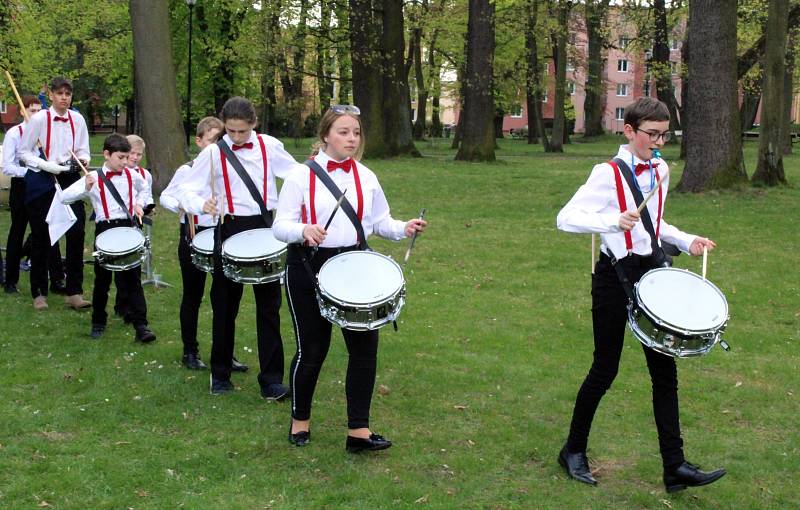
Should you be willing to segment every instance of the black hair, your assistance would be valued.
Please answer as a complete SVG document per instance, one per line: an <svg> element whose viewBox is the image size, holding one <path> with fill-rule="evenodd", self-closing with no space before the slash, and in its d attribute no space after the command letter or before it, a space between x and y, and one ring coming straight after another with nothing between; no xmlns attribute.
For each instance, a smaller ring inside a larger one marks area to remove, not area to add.
<svg viewBox="0 0 800 510"><path fill-rule="evenodd" d="M635 130L639 127L641 123L648 121L670 121L670 114L668 108L664 103L656 99L648 97L641 97L629 106L625 108L624 123L631 125Z"/></svg>
<svg viewBox="0 0 800 510"><path fill-rule="evenodd" d="M62 76L56 76L51 80L50 85L50 91L55 92L63 88L67 88L71 93L73 90L72 80Z"/></svg>
<svg viewBox="0 0 800 510"><path fill-rule="evenodd" d="M107 137L104 141L103 148L104 151L108 151L112 154L116 152L121 152L125 153L130 152L131 146L127 138L117 133L113 133Z"/></svg>
<svg viewBox="0 0 800 510"><path fill-rule="evenodd" d="M249 100L243 97L235 96L228 99L223 106L220 115L223 122L230 120L243 120L249 123L255 123L257 118L255 108Z"/></svg>

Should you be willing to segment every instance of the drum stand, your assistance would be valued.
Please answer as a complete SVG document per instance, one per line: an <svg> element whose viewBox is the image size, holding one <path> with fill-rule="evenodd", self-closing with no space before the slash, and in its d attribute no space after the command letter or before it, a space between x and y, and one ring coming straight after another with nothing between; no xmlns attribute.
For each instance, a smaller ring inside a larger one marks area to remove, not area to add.
<svg viewBox="0 0 800 510"><path fill-rule="evenodd" d="M145 279L141 282L143 286L146 285L151 284L156 288L166 288L172 286L160 279L160 274L154 272L152 261L152 250L148 248L143 262L143 266L145 275ZM143 232L146 238L151 242L152 224L152 220L149 218L143 218Z"/></svg>

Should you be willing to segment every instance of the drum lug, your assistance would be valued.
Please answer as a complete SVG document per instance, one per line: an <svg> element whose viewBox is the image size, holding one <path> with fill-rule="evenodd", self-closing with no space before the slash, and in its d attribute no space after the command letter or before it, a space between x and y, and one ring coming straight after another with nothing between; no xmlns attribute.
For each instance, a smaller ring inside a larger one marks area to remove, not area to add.
<svg viewBox="0 0 800 510"><path fill-rule="evenodd" d="M729 344L724 340L720 339L719 342L720 346L727 352L729 352L731 349Z"/></svg>

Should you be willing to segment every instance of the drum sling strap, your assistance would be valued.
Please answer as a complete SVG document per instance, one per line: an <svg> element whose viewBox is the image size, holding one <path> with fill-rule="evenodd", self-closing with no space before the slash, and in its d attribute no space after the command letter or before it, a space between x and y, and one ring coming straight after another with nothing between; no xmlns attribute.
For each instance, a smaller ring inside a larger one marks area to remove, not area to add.
<svg viewBox="0 0 800 510"><path fill-rule="evenodd" d="M267 197L262 197L256 187L250 176L245 170L240 161L224 140L220 139L216 144L224 154L226 158L233 166L235 170L249 191L253 199L259 206L266 228L271 228L273 219L271 212L267 210L266 205Z"/></svg>
<svg viewBox="0 0 800 510"><path fill-rule="evenodd" d="M118 191L105 174L102 168L98 168L96 172L114 199L120 207L126 214L134 227L141 227L141 226L137 218L129 213L128 207L124 203ZM134 200L132 196L130 200Z"/></svg>

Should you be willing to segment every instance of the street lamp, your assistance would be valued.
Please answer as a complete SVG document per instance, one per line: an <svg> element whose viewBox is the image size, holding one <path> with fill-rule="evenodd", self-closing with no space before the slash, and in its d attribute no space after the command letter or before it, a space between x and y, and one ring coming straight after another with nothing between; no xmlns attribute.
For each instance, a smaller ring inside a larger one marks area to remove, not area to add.
<svg viewBox="0 0 800 510"><path fill-rule="evenodd" d="M191 105L192 65L192 30L193 8L197 0L185 0L186 3L189 9L188 24L188 58L187 81L186 117L185 129L187 138L187 146L190 146L191 134Z"/></svg>

